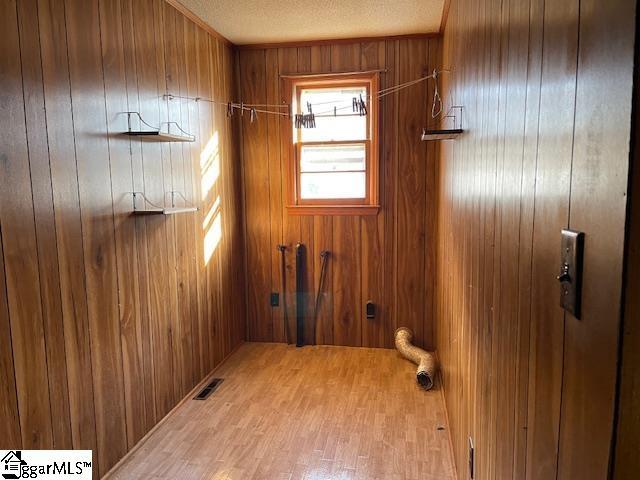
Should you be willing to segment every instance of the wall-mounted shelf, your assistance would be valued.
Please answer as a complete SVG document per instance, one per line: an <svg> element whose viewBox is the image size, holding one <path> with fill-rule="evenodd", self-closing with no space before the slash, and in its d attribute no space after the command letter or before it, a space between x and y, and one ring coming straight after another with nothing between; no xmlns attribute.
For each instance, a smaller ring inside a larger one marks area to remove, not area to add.
<svg viewBox="0 0 640 480"><path fill-rule="evenodd" d="M194 212L198 210L197 207L168 207L166 208L155 208L141 209L137 209L132 212L135 215L170 215L184 213Z"/></svg>
<svg viewBox="0 0 640 480"><path fill-rule="evenodd" d="M128 130L123 134L131 136L135 136L145 140L159 142L195 142L195 136L190 134L182 129L176 122L165 122L160 125L167 125L167 131L163 132L160 127L156 128L144 121L139 112L125 112L128 117ZM136 130L132 129L131 116L134 115L138 117L141 123L149 127L149 130ZM180 133L171 133L170 129L171 125L175 125L179 132Z"/></svg>
<svg viewBox="0 0 640 480"><path fill-rule="evenodd" d="M455 105L450 107L443 119L453 119L453 128L447 129L424 129L421 138L422 141L448 140L457 139L464 131L462 125L462 119L463 107Z"/></svg>
<svg viewBox="0 0 640 480"><path fill-rule="evenodd" d="M144 140L160 142L191 142L195 141L195 138L191 136L173 134L165 132L155 131L129 131L124 133L127 135L139 137Z"/></svg>
<svg viewBox="0 0 640 480"><path fill-rule="evenodd" d="M198 211L198 207L192 206L176 207L174 202L176 193L184 199L184 196L179 192L175 192L171 192L172 198L172 207L161 207L150 202L142 192L133 192L133 199L134 209L132 213L134 215L170 215L195 212ZM141 198L143 202L142 208L138 207L137 202L138 198Z"/></svg>
<svg viewBox="0 0 640 480"><path fill-rule="evenodd" d="M444 140L455 139L463 133L463 129L444 129L442 130L424 130L421 139L424 141L440 140Z"/></svg>

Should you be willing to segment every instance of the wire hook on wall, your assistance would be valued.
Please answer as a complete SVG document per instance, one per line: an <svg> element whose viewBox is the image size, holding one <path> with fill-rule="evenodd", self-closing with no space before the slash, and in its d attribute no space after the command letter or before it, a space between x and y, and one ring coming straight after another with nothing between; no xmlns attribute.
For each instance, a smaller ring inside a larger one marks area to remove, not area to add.
<svg viewBox="0 0 640 480"><path fill-rule="evenodd" d="M434 68L432 76L434 80L434 94L431 112L432 118L436 118L442 113L443 109L443 104L438 88L438 71Z"/></svg>

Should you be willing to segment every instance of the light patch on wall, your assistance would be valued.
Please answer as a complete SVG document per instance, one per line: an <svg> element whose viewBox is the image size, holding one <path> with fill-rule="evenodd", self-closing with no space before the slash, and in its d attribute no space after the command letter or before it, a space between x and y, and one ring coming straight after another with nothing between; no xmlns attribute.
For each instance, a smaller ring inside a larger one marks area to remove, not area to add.
<svg viewBox="0 0 640 480"><path fill-rule="evenodd" d="M201 188L202 200L205 200L219 178L220 172L219 139L219 133L216 131L207 143L200 155L201 181Z"/></svg>
<svg viewBox="0 0 640 480"><path fill-rule="evenodd" d="M204 238L204 257L205 265L207 265L217 248L222 237L222 213L220 209L221 200L219 196L218 196L205 216L202 227L205 233Z"/></svg>

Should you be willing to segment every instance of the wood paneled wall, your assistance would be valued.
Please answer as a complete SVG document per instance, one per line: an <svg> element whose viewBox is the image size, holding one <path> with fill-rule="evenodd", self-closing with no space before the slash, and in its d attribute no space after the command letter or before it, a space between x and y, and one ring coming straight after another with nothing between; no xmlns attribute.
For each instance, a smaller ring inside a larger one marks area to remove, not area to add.
<svg viewBox="0 0 640 480"><path fill-rule="evenodd" d="M438 178L437 333L436 343L443 368L444 387L459 478L469 478L467 464L468 436L475 441L476 479L607 479L613 422L629 146L635 6L631 1L453 0L443 42L444 63L455 72L446 78L445 100L464 106L465 135L457 141L442 143ZM558 307L559 287L555 277L559 270L560 229L567 227L586 232L582 319L578 320Z"/></svg>
<svg viewBox="0 0 640 480"><path fill-rule="evenodd" d="M380 194L382 208L377 216L289 216L284 207L285 165L289 152L290 120L264 116L253 124L245 117L242 134L246 235L248 340L285 342L285 317L282 301L279 307L270 307L270 292L281 292L280 255L275 246L286 244L287 318L294 331L295 244L301 242L308 248L306 342L354 346L391 347L396 326L408 326L414 330L418 344L431 348L434 344L435 215L436 146L420 141L421 130L426 126L433 86L430 81L382 99L380 107ZM436 37L297 47L239 50L239 78L242 100L247 103L289 104L281 74L359 71L381 69L381 89L421 77L440 66L440 39ZM318 317L317 337L314 332L313 311L321 266L319 254L323 249L331 252ZM377 305L377 314L374 320L366 320L365 303L370 300Z"/></svg>
<svg viewBox="0 0 640 480"><path fill-rule="evenodd" d="M640 299L638 293L640 289L640 120L640 69L636 68L634 74L634 86L632 136L631 144L632 152L630 167L629 194L629 204L627 218L626 252L623 303L624 307L622 323L617 416L616 433L612 479L623 480L635 477L640 469L640 455L638 455L638 441L640 434ZM640 60L640 48L636 47L635 56L636 66ZM638 27L640 19L636 18L636 45L640 34Z"/></svg>
<svg viewBox="0 0 640 480"><path fill-rule="evenodd" d="M3 39L0 43L0 132L0 223L2 240L0 314L0 443L2 448L75 448L94 449L96 473L102 475L245 338L244 302L229 299L244 298L244 275L234 266L243 264L239 161L234 154L232 128L223 110L205 102L162 99L166 91L182 96L227 99L232 95L233 52L230 46L212 37L160 0L4 0L0 5L0 21ZM152 125L174 120L196 135L196 143L151 143L120 134L128 129L125 111L137 111ZM132 191L143 191L152 203L169 205L171 191L181 191L188 202L200 206L200 212L175 216L132 217Z"/></svg>

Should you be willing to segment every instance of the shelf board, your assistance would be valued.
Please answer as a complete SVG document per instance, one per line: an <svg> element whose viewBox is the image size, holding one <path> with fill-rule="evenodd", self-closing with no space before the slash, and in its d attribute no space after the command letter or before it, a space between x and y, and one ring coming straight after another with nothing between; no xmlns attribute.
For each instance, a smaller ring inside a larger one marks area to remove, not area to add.
<svg viewBox="0 0 640 480"><path fill-rule="evenodd" d="M159 142L192 142L196 140L193 136L179 135L164 132L150 131L127 131L124 135L135 136L145 140Z"/></svg>
<svg viewBox="0 0 640 480"><path fill-rule="evenodd" d="M197 207L170 207L168 208L153 208L141 210L134 210L132 213L135 215L170 215L177 214L194 212L198 210Z"/></svg>
<svg viewBox="0 0 640 480"><path fill-rule="evenodd" d="M455 139L463 133L462 129L448 129L443 130L427 130L423 133L421 138L423 141L440 140L444 140Z"/></svg>

